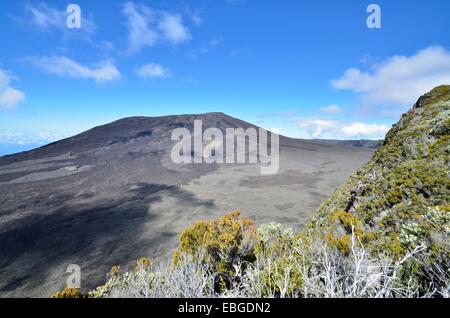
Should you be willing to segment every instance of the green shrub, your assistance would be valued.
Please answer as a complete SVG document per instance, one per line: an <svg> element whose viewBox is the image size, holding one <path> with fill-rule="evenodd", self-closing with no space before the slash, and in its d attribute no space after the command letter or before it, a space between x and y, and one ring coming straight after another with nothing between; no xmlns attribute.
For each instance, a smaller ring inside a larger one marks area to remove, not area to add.
<svg viewBox="0 0 450 318"><path fill-rule="evenodd" d="M179 248L174 255L174 264L176 265L180 257L184 254L190 254L196 259L211 266L211 270L220 274L233 275L234 265L244 262L251 262L255 260L255 252L254 250L257 239L257 234L252 220L246 218L242 218L239 211L235 211L218 219L207 222L203 221L198 222L184 230L180 237L180 244Z"/></svg>
<svg viewBox="0 0 450 318"><path fill-rule="evenodd" d="M81 294L79 289L77 288L66 287L63 291L58 292L52 295L51 298L83 298L85 297Z"/></svg>

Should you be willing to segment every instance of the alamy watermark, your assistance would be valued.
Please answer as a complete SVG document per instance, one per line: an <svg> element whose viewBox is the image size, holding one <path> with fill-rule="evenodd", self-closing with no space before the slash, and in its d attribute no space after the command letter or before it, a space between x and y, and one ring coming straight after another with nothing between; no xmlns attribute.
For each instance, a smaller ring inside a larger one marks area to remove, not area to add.
<svg viewBox="0 0 450 318"><path fill-rule="evenodd" d="M72 29L81 29L81 22L82 18L81 13L81 7L77 4L69 4L66 9L66 13L68 14L66 22L67 28ZM381 29L381 9L380 5L376 4L368 4L366 11L370 14L366 20L366 24L369 29Z"/></svg>
<svg viewBox="0 0 450 318"><path fill-rule="evenodd" d="M79 5L75 4L69 4L67 7L66 12L68 15L66 22L67 28L72 29L81 29L81 9Z"/></svg>
<svg viewBox="0 0 450 318"><path fill-rule="evenodd" d="M270 133L266 130L262 128L248 128L244 130L243 128L225 128L225 137L223 131L217 128L209 128L203 131L203 124L202 120L194 120L194 130L192 133L186 128L177 128L172 131L171 138L172 141L178 141L173 147L171 153L171 158L173 162L177 164L204 163L211 164L215 163L238 164L252 164L261 163L260 172L264 175L269 175L276 174L279 169L280 158L278 130L274 129Z"/></svg>
<svg viewBox="0 0 450 318"><path fill-rule="evenodd" d="M367 8L367 13L371 13L370 14L367 19L366 23L368 28L371 29L381 29L381 9L380 5L376 4L370 4Z"/></svg>
<svg viewBox="0 0 450 318"><path fill-rule="evenodd" d="M66 287L71 288L75 288L80 289L81 287L81 269L79 265L75 264L69 264L67 267L66 272L67 274L71 274L67 277L66 282Z"/></svg>

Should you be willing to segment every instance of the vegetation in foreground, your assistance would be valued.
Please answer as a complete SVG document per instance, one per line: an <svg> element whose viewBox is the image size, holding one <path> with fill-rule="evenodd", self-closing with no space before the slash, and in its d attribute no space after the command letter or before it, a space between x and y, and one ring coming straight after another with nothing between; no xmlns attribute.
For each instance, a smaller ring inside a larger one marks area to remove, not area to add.
<svg viewBox="0 0 450 318"><path fill-rule="evenodd" d="M145 258L138 260L133 270L121 274L119 266L113 267L106 283L84 295L73 289L67 289L53 296L60 297L448 297L450 292L450 173L449 169L450 147L450 86L440 86L420 98L416 104L389 132L383 144L376 152L370 162L363 167L327 201L319 209L302 233L296 234L278 224L267 224L256 228L251 220L244 218L236 211L217 220L197 222L182 233L179 247L169 265L154 268L150 259Z"/></svg>

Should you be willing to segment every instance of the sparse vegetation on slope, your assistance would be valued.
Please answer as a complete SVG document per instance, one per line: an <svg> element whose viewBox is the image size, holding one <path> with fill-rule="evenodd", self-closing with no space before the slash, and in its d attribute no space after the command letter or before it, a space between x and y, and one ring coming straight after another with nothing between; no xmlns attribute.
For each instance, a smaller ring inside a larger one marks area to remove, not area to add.
<svg viewBox="0 0 450 318"><path fill-rule="evenodd" d="M450 213L449 199L450 195L450 171L449 167L450 149L450 86L440 86L420 98L413 108L402 116L401 120L389 131L383 144L375 153L371 161L363 167L327 201L322 206L309 224L309 231L327 233L334 232L337 225L329 221L329 216L335 214L339 210L347 210L367 235L366 246L374 254L382 252L399 259L416 246L422 244L426 247L420 260L408 262L409 270L413 271L424 293L430 282L441 288L447 287L441 278L449 275L450 261ZM341 221L337 231L343 232L336 239L342 239L349 231L348 225ZM439 264L445 272L437 273L431 269L434 264Z"/></svg>
<svg viewBox="0 0 450 318"><path fill-rule="evenodd" d="M170 265L154 268L149 260L139 261L134 270L121 274L117 267L112 269L108 283L89 293L90 297L385 297L448 297L450 285L450 173L449 169L450 147L450 86L441 86L422 96L416 104L388 133L382 146L377 150L372 159L354 175L321 206L304 231L297 235L278 224L267 224L255 229L252 221L241 217L238 211L216 220L196 223L182 232L180 247Z"/></svg>
<svg viewBox="0 0 450 318"><path fill-rule="evenodd" d="M439 290L432 288L422 294L414 279L414 273L405 271L407 262L421 260L426 247L422 245L417 246L399 259L380 254L374 256L366 250L353 232L350 236L350 247L348 252L343 253L341 249L317 238L312 239L301 235L295 236L291 230L285 229L280 224L266 224L258 229L257 240L252 250L256 259L250 263L235 258L233 270L227 274L215 271L218 264L214 261L202 262L198 256L205 252L205 246L179 254L176 263L153 268L150 261L144 262L138 261L134 269L128 272L122 273L113 268L105 285L101 286L90 292L85 296L94 298L105 297L185 297L189 298L214 297L379 297L414 297L449 296L446 289ZM69 289L54 296L64 297L70 294L83 297ZM445 270L437 264L436 270ZM448 284L448 277L443 276Z"/></svg>

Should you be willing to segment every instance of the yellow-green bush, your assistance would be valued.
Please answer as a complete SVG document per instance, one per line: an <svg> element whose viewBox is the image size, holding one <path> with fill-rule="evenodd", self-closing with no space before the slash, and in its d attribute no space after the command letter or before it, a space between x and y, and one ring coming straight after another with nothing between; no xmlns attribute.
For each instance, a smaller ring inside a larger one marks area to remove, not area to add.
<svg viewBox="0 0 450 318"><path fill-rule="evenodd" d="M178 260L182 254L190 254L196 259L209 265L213 271L222 274L232 274L233 266L236 262L251 261L255 260L254 249L257 240L257 236L253 221L247 218L242 218L239 211L235 211L218 219L207 222L203 221L198 222L184 230L180 237L180 244L179 248L174 255L174 264L176 265Z"/></svg>
<svg viewBox="0 0 450 318"><path fill-rule="evenodd" d="M324 238L327 244L338 249L345 254L349 254L351 247L351 236L353 232L357 239L363 243L369 243L374 237L373 233L365 230L363 226L363 222L353 213L342 210L338 210L330 215L331 224L327 228L325 232ZM339 229L341 228L346 232L343 235Z"/></svg>
<svg viewBox="0 0 450 318"><path fill-rule="evenodd" d="M360 221L354 214L350 212L346 212L345 210L338 210L331 215L331 220L334 221L339 221L346 230L347 232L351 232L352 231L352 227L356 227L361 223Z"/></svg>
<svg viewBox="0 0 450 318"><path fill-rule="evenodd" d="M141 268L145 269L149 269L151 266L152 265L152 261L148 258L146 257L142 257L136 261L135 270L141 269Z"/></svg>
<svg viewBox="0 0 450 318"><path fill-rule="evenodd" d="M284 297L298 297L301 291L303 281L302 278L302 274L299 270L298 265L302 261L294 253L289 256L285 256L274 259L265 259L266 262L264 267L261 272L261 278L262 296L267 296L274 295L277 297L283 296Z"/></svg>
<svg viewBox="0 0 450 318"><path fill-rule="evenodd" d="M260 226L257 231L258 243L255 250L257 254L267 255L272 257L283 256L285 252L291 249L297 240L295 239L293 230L289 228L283 228L282 224L272 223L268 223Z"/></svg>
<svg viewBox="0 0 450 318"><path fill-rule="evenodd" d="M108 297L113 289L114 288L127 288L131 283L135 283L139 281L146 284L151 284L152 273L151 270L152 263L151 259L146 257L142 257L136 261L132 271L121 274L120 271L120 266L117 265L113 266L107 276L107 280L105 284L99 286L92 290L88 293L88 297L93 298L97 298Z"/></svg>
<svg viewBox="0 0 450 318"><path fill-rule="evenodd" d="M63 291L60 291L52 295L51 298L83 298L85 297L81 294L79 289L77 288L66 287Z"/></svg>
<svg viewBox="0 0 450 318"><path fill-rule="evenodd" d="M258 243L255 249L256 255L258 259L257 266L260 266L260 280L262 296L268 296L273 295L287 297L292 297L299 294L302 286L302 274L299 272L298 265L306 260L296 251L304 251L304 239L300 236L295 236L293 230L289 228L284 228L281 224L273 223L268 223L260 226L257 231L258 237Z"/></svg>

